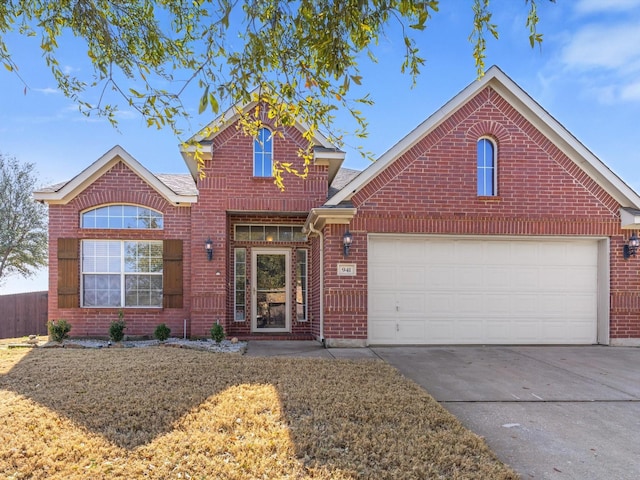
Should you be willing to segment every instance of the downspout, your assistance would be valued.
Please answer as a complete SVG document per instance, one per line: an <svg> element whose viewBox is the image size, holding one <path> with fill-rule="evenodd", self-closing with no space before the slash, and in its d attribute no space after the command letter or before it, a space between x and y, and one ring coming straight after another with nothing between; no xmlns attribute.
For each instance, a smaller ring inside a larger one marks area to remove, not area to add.
<svg viewBox="0 0 640 480"><path fill-rule="evenodd" d="M310 222L308 227L310 232L319 236L320 247L320 251L319 288L319 313L320 317L319 334L322 345L326 348L326 344L324 336L324 237L321 231L315 229L314 225Z"/></svg>

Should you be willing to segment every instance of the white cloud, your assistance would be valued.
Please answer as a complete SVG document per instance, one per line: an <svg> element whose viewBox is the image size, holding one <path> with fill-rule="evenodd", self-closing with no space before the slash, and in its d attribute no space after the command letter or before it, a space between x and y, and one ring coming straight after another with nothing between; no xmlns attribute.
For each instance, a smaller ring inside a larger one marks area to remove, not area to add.
<svg viewBox="0 0 640 480"><path fill-rule="evenodd" d="M571 68L588 69L596 68L619 69L625 71L640 69L640 24L635 22L623 24L588 25L577 31L571 38L568 45L562 50L562 58L567 67Z"/></svg>
<svg viewBox="0 0 640 480"><path fill-rule="evenodd" d="M140 114L134 110L118 110L116 113L116 117L119 119L127 120L140 118Z"/></svg>
<svg viewBox="0 0 640 480"><path fill-rule="evenodd" d="M620 96L621 99L627 101L640 101L640 82L636 82L627 85L621 89Z"/></svg>
<svg viewBox="0 0 640 480"><path fill-rule="evenodd" d="M65 65L62 69L62 70L65 75L69 75L75 72L77 72L81 70L82 69L74 67L67 65Z"/></svg>
<svg viewBox="0 0 640 480"><path fill-rule="evenodd" d="M564 34L561 41L564 45L560 52L561 70L567 74L582 76L582 82L586 92L598 103L611 105L622 102L640 102L640 51L640 19L631 19L627 15L624 20L606 20L602 18L597 22L581 23L576 30ZM617 0L613 5L631 5L630 1ZM634 0L636 4L640 4L640 0ZM590 2L582 1L583 6Z"/></svg>
<svg viewBox="0 0 640 480"><path fill-rule="evenodd" d="M34 88L33 90L36 92L41 93L47 95L57 94L62 93L57 89L49 87L45 87L47 88Z"/></svg>
<svg viewBox="0 0 640 480"><path fill-rule="evenodd" d="M616 104L619 97L619 87L612 85L607 85L597 84L597 85L585 88L585 93L587 97L592 98L598 103L602 105L612 105Z"/></svg>
<svg viewBox="0 0 640 480"><path fill-rule="evenodd" d="M575 3L575 11L580 14L604 13L628 11L640 6L640 0L607 0L606 2L602 0L581 0Z"/></svg>

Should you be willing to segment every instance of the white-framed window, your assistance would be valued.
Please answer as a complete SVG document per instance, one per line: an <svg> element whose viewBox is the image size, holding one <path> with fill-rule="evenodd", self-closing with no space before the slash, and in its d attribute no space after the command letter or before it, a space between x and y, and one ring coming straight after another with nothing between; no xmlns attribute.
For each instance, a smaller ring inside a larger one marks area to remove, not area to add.
<svg viewBox="0 0 640 480"><path fill-rule="evenodd" d="M306 322L308 319L308 251L304 249L297 249L296 258L296 320L299 322Z"/></svg>
<svg viewBox="0 0 640 480"><path fill-rule="evenodd" d="M481 137L477 143L477 192L478 196L497 196L497 170L496 166L497 152L496 146L493 140L487 137Z"/></svg>
<svg viewBox="0 0 640 480"><path fill-rule="evenodd" d="M163 214L142 206L121 204L113 204L90 209L81 214L81 228L92 229L163 229Z"/></svg>
<svg viewBox="0 0 640 480"><path fill-rule="evenodd" d="M163 285L163 241L82 240L81 273L82 307L162 307Z"/></svg>
<svg viewBox="0 0 640 480"><path fill-rule="evenodd" d="M254 140L254 166L253 175L256 177L273 177L273 136L271 131L267 128L261 128L258 132L257 136Z"/></svg>
<svg viewBox="0 0 640 480"><path fill-rule="evenodd" d="M255 241L278 242L307 242L307 237L302 231L302 226L282 225L236 225L234 235L235 241Z"/></svg>
<svg viewBox="0 0 640 480"><path fill-rule="evenodd" d="M246 320L246 249L242 248L236 248L234 251L234 277L235 281L234 294L234 320L239 322Z"/></svg>

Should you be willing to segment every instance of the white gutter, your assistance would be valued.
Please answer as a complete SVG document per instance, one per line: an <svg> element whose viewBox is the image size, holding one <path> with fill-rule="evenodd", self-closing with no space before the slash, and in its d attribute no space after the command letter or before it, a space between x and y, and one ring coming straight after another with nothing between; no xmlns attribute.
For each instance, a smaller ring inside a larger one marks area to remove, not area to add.
<svg viewBox="0 0 640 480"><path fill-rule="evenodd" d="M318 235L320 244L319 281L319 310L320 320L319 335L322 345L326 348L324 336L324 237L321 231L316 230L312 222L309 222L308 226L309 232Z"/></svg>

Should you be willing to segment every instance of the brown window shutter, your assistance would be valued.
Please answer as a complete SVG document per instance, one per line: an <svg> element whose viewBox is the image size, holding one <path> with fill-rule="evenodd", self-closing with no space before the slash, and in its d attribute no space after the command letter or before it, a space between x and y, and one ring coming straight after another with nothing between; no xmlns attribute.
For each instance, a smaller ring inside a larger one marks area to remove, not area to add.
<svg viewBox="0 0 640 480"><path fill-rule="evenodd" d="M79 283L80 279L79 262L79 240L75 238L59 238L57 255L58 261L58 281L57 290L58 296L58 308L75 308L79 307Z"/></svg>
<svg viewBox="0 0 640 480"><path fill-rule="evenodd" d="M183 240L167 240L163 241L163 308L183 308Z"/></svg>

